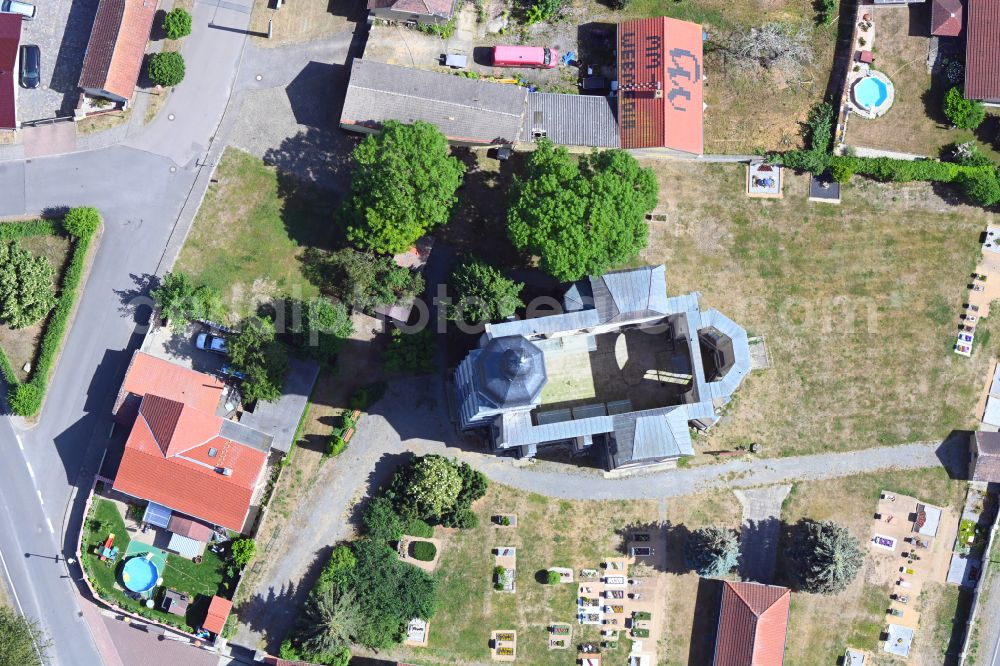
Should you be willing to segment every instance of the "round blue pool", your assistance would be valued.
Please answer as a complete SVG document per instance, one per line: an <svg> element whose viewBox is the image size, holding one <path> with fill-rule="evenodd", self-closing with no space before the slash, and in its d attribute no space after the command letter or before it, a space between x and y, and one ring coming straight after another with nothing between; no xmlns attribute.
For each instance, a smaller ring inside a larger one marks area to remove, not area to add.
<svg viewBox="0 0 1000 666"><path fill-rule="evenodd" d="M137 556L130 559L125 562L122 572L122 580L124 584L129 590L139 593L147 592L154 587L159 576L158 570L155 564L141 556Z"/></svg>
<svg viewBox="0 0 1000 666"><path fill-rule="evenodd" d="M861 106L867 109L875 109L884 104L888 97L888 88L885 82L879 78L872 76L867 76L857 81L854 86L853 91L855 101Z"/></svg>

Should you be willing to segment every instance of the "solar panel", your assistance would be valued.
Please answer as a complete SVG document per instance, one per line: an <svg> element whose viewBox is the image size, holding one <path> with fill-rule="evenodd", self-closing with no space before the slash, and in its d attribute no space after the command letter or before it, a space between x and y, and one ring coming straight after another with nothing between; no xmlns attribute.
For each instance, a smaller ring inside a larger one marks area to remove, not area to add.
<svg viewBox="0 0 1000 666"><path fill-rule="evenodd" d="M172 514L172 510L162 505L153 502L149 502L143 517L143 521L154 526L167 529Z"/></svg>

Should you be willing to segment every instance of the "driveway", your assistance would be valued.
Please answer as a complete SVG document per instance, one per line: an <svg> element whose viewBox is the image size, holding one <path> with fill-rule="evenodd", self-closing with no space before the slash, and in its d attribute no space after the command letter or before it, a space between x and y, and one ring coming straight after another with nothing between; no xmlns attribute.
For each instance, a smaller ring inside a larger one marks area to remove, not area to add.
<svg viewBox="0 0 1000 666"><path fill-rule="evenodd" d="M41 86L33 90L20 89L18 96L18 117L23 122L72 115L77 103L79 91L78 84L84 55L97 9L98 0L47 0L36 4L37 10L34 20L23 22L21 44L34 44L40 46L42 81Z"/></svg>

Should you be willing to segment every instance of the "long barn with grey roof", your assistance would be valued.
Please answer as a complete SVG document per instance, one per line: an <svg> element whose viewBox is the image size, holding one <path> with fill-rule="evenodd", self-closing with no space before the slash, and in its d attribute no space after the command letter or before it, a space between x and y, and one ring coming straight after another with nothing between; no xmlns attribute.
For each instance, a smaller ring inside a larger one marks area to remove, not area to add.
<svg viewBox="0 0 1000 666"><path fill-rule="evenodd" d="M454 380L459 425L465 430L482 429L494 451L513 450L532 457L540 446L568 443L574 452L597 451L610 470L675 462L679 457L693 455L690 427L706 429L719 420L718 412L729 400L751 368L747 332L715 309L701 310L699 293L668 297L664 266L649 266L590 278L572 284L563 297L564 312L545 317L487 325L479 344L456 369Z"/></svg>
<svg viewBox="0 0 1000 666"><path fill-rule="evenodd" d="M372 133L377 131L386 120L394 120L405 123L423 121L436 125L453 144L482 145L513 143L519 139L522 128L528 90L518 86L504 85L361 59L354 59L341 117L341 127L349 130Z"/></svg>

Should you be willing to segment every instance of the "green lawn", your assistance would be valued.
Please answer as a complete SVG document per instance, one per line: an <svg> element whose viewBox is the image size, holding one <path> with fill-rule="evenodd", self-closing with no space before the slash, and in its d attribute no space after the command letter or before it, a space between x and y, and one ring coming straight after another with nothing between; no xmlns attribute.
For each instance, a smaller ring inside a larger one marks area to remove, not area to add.
<svg viewBox="0 0 1000 666"><path fill-rule="evenodd" d="M210 186L191 231L183 247L175 269L187 273L196 281L218 289L237 315L242 316L252 313L257 302L286 295L304 299L319 294L317 287L307 279L302 256L305 247L328 248L335 236L334 212L328 195L283 176L254 156L231 147L226 149L216 172L216 181Z"/></svg>
<svg viewBox="0 0 1000 666"><path fill-rule="evenodd" d="M124 561L120 558L114 568L101 561L93 548L102 543L110 532L115 534L115 543L124 554L130 542L123 520L115 504L105 499L97 498L85 525L82 548L82 563L95 589L108 600L125 609L156 621L174 626L189 632L200 625L205 615L211 596L218 594L225 596L232 583L227 577L227 565L219 556L206 549L201 564L195 564L189 559L168 553L165 569L162 573L164 588L170 588L190 595L192 599L184 623L176 616L161 611L147 609L125 595L121 589L116 589L117 576Z"/></svg>

